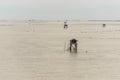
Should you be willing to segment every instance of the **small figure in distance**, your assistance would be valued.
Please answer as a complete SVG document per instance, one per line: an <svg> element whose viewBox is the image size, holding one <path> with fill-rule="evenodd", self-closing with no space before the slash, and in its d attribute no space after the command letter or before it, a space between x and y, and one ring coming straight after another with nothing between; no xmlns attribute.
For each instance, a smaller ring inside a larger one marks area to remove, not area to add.
<svg viewBox="0 0 120 80"><path fill-rule="evenodd" d="M68 28L67 21L65 21L64 24L64 29L67 29Z"/></svg>
<svg viewBox="0 0 120 80"><path fill-rule="evenodd" d="M75 39L71 39L70 42L70 54L72 52L77 53L77 40Z"/></svg>

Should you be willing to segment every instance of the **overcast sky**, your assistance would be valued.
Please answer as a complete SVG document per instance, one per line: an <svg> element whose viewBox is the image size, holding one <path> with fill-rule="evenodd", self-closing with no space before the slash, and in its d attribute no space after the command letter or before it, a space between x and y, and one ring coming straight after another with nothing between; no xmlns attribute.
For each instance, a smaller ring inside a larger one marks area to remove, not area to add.
<svg viewBox="0 0 120 80"><path fill-rule="evenodd" d="M22 20L29 19L41 19L52 20L67 19L71 19L77 20L75 19L84 20L103 20L120 20L120 0L0 0L0 20L3 19L9 20L12 19L24 19Z"/></svg>

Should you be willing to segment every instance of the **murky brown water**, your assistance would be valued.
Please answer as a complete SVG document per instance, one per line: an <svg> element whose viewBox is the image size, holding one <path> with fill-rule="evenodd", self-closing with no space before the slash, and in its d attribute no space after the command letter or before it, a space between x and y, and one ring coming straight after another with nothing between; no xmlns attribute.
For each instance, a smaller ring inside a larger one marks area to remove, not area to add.
<svg viewBox="0 0 120 80"><path fill-rule="evenodd" d="M89 25L79 24L71 24L69 25L69 29L65 30L63 28L63 24L59 23L43 23L45 24L37 23L30 23L32 24L24 23L12 23L12 26L7 26L1 25L0 28L0 79L3 80L120 80L120 29L120 25L118 24L110 25L109 23L104 29L101 24L94 24ZM66 50L68 47L69 40L73 38L76 38L78 41L78 52L77 54L73 53L70 53Z"/></svg>

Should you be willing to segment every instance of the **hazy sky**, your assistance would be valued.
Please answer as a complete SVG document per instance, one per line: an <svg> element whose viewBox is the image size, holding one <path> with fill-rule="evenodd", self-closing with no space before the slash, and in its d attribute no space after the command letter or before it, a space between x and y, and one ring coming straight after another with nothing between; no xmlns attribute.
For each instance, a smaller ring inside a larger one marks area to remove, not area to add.
<svg viewBox="0 0 120 80"><path fill-rule="evenodd" d="M99 19L112 20L120 20L120 0L0 0L0 20L3 19L36 19L45 19L49 20L51 19L55 20L62 19L70 19L89 20Z"/></svg>

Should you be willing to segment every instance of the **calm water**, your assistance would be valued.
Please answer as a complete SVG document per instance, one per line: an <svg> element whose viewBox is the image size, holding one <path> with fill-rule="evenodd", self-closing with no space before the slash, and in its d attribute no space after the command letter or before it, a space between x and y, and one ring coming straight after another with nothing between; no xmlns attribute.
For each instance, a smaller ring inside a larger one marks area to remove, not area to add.
<svg viewBox="0 0 120 80"><path fill-rule="evenodd" d="M52 24L48 23L46 24L34 23L30 24L24 23L17 24L15 23L11 26L0 26L0 79L3 80L120 80L120 48L120 25L112 25L108 24L104 29L101 24L91 25L75 24L71 24L69 25L69 29L65 30L63 28L63 24ZM71 38L76 38L78 41L78 53L69 53L67 50L69 42Z"/></svg>

